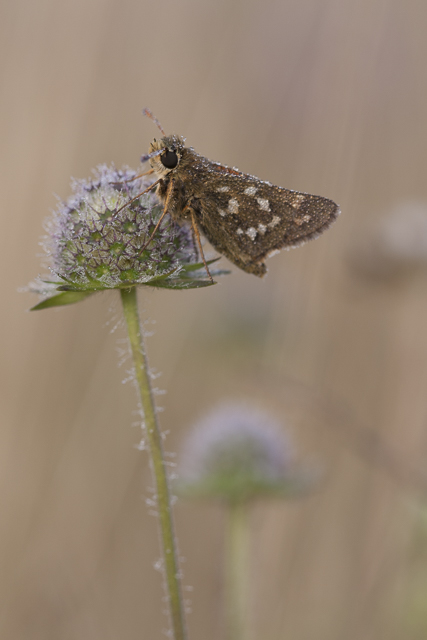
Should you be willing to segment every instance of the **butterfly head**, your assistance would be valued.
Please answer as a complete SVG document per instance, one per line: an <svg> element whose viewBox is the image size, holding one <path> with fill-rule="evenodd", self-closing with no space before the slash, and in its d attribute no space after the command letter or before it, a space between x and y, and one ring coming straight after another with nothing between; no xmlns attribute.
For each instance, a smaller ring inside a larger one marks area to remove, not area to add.
<svg viewBox="0 0 427 640"><path fill-rule="evenodd" d="M150 144L149 155L154 154L148 159L152 168L159 177L165 177L178 166L183 154L184 146L184 140L182 137L175 135L165 136L158 140L154 139Z"/></svg>

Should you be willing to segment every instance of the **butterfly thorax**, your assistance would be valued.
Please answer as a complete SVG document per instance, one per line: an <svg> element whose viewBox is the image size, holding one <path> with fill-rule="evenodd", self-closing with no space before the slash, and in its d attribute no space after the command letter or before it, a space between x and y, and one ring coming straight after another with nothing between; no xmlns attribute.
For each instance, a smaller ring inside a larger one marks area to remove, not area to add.
<svg viewBox="0 0 427 640"><path fill-rule="evenodd" d="M190 210L188 205L192 204L195 208L197 200L203 196L203 186L204 182L201 178L205 173L209 161L195 152L193 148L184 146L184 138L176 135L163 137L159 140L154 139L150 146L149 153L164 149L166 153L175 153L178 161L174 168L165 167L162 161L164 154L158 155L150 159L150 164L160 182L157 188L157 194L164 203L171 180L173 180L172 191L167 212L175 219L184 219L190 217ZM183 215L184 208L186 211Z"/></svg>

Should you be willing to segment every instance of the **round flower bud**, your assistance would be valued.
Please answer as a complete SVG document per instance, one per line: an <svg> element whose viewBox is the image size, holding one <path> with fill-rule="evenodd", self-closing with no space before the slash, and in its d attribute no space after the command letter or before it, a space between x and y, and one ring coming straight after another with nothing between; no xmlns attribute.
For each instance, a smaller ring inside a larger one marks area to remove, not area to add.
<svg viewBox="0 0 427 640"><path fill-rule="evenodd" d="M239 403L234 403L221 406L208 415L196 426L184 445L180 471L179 494L189 496L222 498L230 503L268 495L290 495L298 493L304 483L302 475L295 467L291 446L279 424L263 411L251 408Z"/></svg>
<svg viewBox="0 0 427 640"><path fill-rule="evenodd" d="M52 260L51 269L56 275L79 286L95 287L97 283L103 288L114 288L124 283L143 284L152 278L169 272L194 258L194 249L189 229L174 224L169 217L165 219L147 246L148 241L163 210L155 194L147 193L133 201L136 196L149 186L149 182L143 178L134 179L137 173L128 169L120 170L104 165L97 168L94 178L89 180L77 180L72 183L73 194L66 203L61 203L48 225L49 236L45 245Z"/></svg>
<svg viewBox="0 0 427 640"><path fill-rule="evenodd" d="M204 279L206 274L201 272L203 265L197 262L197 253L189 226L180 226L166 215L155 232L156 226L163 212L163 206L152 192L140 194L150 186L150 181L127 168L121 170L101 164L95 171L93 179L72 181L73 195L65 202L61 202L52 216L46 223L47 234L42 243L48 258L48 266L54 277L38 279L30 288L48 299L33 308L38 309L77 301L96 291L140 285L158 286L164 288L192 288L212 284Z"/></svg>

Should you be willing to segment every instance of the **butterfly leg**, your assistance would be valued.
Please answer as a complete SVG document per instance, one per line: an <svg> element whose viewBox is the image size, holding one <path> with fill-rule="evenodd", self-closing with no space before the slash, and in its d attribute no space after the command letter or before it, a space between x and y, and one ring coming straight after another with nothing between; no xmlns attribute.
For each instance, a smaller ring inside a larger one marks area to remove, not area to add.
<svg viewBox="0 0 427 640"><path fill-rule="evenodd" d="M154 173L154 169L150 168L152 169L150 169L131 178L126 180L115 182L109 183L112 184L121 184L128 183L147 175Z"/></svg>
<svg viewBox="0 0 427 640"><path fill-rule="evenodd" d="M202 247L200 236L196 221L194 212L190 208L188 204L184 209L182 213L184 213L186 209L190 209L192 225L192 231L196 238L201 256L208 276L212 284L214 283L213 279L211 275L206 261Z"/></svg>
<svg viewBox="0 0 427 640"><path fill-rule="evenodd" d="M199 259L199 248L195 233L193 223L191 226L192 241L195 253L196 261Z"/></svg>
<svg viewBox="0 0 427 640"><path fill-rule="evenodd" d="M120 181L114 181L109 184L116 185L120 185L129 183L135 180L150 174L154 173L154 169L151 169L147 171L139 174L129 179Z"/></svg>
<svg viewBox="0 0 427 640"><path fill-rule="evenodd" d="M120 211L128 206L133 202L139 198L145 193L149 191L160 182L160 179L159 179L153 183L147 188L138 194L133 198L127 202L115 212L116 214L120 212Z"/></svg>
<svg viewBox="0 0 427 640"><path fill-rule="evenodd" d="M166 196L164 208L162 213L154 229L149 238L141 248L139 252L141 253L150 243L155 235L160 225L168 210L168 207L172 192L173 188L173 182L174 184L173 178L171 178L168 186ZM161 180L159 179L155 184L156 184Z"/></svg>

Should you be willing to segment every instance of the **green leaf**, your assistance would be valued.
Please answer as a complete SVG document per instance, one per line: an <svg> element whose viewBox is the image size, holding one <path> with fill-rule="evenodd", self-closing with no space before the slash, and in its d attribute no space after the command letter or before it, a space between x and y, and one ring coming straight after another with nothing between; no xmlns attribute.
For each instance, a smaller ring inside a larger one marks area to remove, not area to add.
<svg viewBox="0 0 427 640"><path fill-rule="evenodd" d="M229 270L219 269L217 270L210 270L210 273L212 277L227 275L231 273ZM186 272L181 272L180 274L180 278L183 279L188 280L192 279L195 275L184 273Z"/></svg>
<svg viewBox="0 0 427 640"><path fill-rule="evenodd" d="M90 285L86 285L84 286L84 290L81 288L77 288L77 286L75 285L62 285L57 287L57 291L80 294L81 293L87 293L89 294L98 291L106 289L106 287L103 287L99 286L95 288L96 287L91 287L91 290L89 290Z"/></svg>
<svg viewBox="0 0 427 640"><path fill-rule="evenodd" d="M146 285L144 284L149 284L157 282L165 279L169 277L179 269L179 267L176 267L171 270L158 276L155 276L148 281L140 284Z"/></svg>
<svg viewBox="0 0 427 640"><path fill-rule="evenodd" d="M42 282L46 284L49 284L59 286L63 284L63 280L51 280L41 279L41 283Z"/></svg>
<svg viewBox="0 0 427 640"><path fill-rule="evenodd" d="M176 290L200 288L210 286L217 283L206 280L200 280L185 278L179 278L175 278L160 280L156 279L145 283L144 286L151 286L159 288L176 289Z"/></svg>
<svg viewBox="0 0 427 640"><path fill-rule="evenodd" d="M52 307L67 305L75 303L80 301L92 295L93 291L65 291L44 300L36 305L30 309L31 311L36 310L40 310Z"/></svg>
<svg viewBox="0 0 427 640"><path fill-rule="evenodd" d="M185 265L183 265L183 270L186 272L198 270L205 268L205 266L203 262L198 262L200 263L193 263ZM207 260L207 265L209 265L221 259L221 256L215 258L208 261Z"/></svg>

